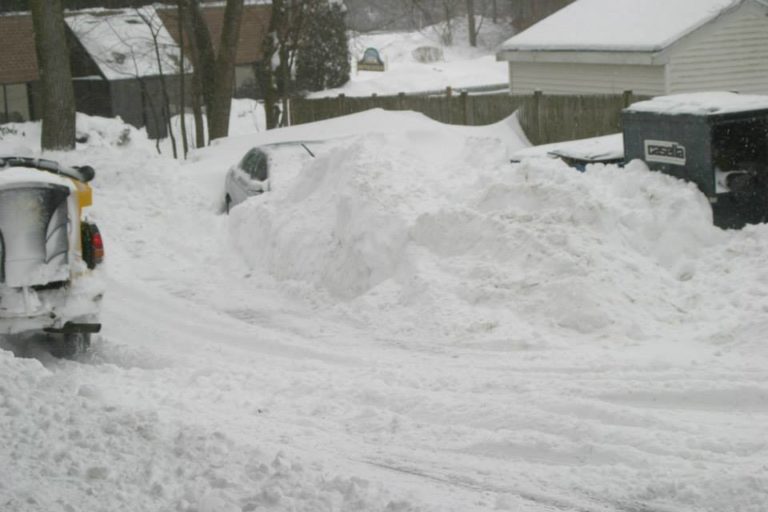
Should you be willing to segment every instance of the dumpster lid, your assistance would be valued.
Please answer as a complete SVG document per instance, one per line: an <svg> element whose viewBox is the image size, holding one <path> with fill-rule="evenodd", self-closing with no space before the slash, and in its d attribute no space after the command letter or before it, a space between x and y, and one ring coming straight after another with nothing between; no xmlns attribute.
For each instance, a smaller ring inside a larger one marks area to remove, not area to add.
<svg viewBox="0 0 768 512"><path fill-rule="evenodd" d="M702 116L768 110L768 96L760 95L746 95L730 92L704 92L662 96L649 100L643 101L630 105L624 112L634 112L653 113L671 115L686 114Z"/></svg>

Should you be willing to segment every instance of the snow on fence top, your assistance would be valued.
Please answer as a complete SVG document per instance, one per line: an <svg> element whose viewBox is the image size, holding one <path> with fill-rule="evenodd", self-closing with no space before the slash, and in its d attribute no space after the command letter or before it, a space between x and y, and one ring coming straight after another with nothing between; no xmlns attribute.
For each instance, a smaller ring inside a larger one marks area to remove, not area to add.
<svg viewBox="0 0 768 512"><path fill-rule="evenodd" d="M180 49L163 24L154 7L148 6L143 8L115 10L93 10L81 14L67 15L66 22L108 80L156 76L162 73L168 75L178 74L180 67ZM155 44L159 52L160 58L158 62ZM185 69L191 70L189 63L185 63Z"/></svg>
<svg viewBox="0 0 768 512"><path fill-rule="evenodd" d="M642 112L670 114L711 115L733 113L757 110L768 110L768 96L758 95L744 95L728 92L704 92L655 97L653 99L633 104L626 110L632 112Z"/></svg>
<svg viewBox="0 0 768 512"><path fill-rule="evenodd" d="M501 50L541 50L556 51L560 50L603 51L658 51L666 48L679 39L714 19L725 12L742 4L745 0L578 0L505 42Z"/></svg>

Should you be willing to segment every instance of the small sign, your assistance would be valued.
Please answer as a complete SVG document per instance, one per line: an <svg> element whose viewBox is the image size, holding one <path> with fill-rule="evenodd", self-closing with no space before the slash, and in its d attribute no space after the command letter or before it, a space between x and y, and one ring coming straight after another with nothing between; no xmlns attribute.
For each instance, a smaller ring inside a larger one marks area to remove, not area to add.
<svg viewBox="0 0 768 512"><path fill-rule="evenodd" d="M358 63L358 70L365 71L385 71L385 66L381 58L378 50L374 48L367 48L364 53L362 59Z"/></svg>
<svg viewBox="0 0 768 512"><path fill-rule="evenodd" d="M364 53L361 62L367 64L383 64L379 54L378 50L374 48L367 48Z"/></svg>
<svg viewBox="0 0 768 512"><path fill-rule="evenodd" d="M686 164L686 148L677 142L653 140L644 140L645 150L645 160L648 162L655 162L683 166Z"/></svg>

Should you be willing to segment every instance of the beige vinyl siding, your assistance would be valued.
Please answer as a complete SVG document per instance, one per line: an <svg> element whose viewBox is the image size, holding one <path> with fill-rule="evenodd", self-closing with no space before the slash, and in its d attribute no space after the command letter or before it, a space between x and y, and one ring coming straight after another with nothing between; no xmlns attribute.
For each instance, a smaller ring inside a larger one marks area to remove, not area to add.
<svg viewBox="0 0 768 512"><path fill-rule="evenodd" d="M641 95L659 95L665 92L664 66L616 65L606 64L510 62L510 86L512 94L529 94L537 90L547 94L619 94L628 90Z"/></svg>
<svg viewBox="0 0 768 512"><path fill-rule="evenodd" d="M697 91L724 90L746 93L768 94L768 17L745 14L730 20L723 27L701 37L695 42L672 54L669 65L670 93Z"/></svg>

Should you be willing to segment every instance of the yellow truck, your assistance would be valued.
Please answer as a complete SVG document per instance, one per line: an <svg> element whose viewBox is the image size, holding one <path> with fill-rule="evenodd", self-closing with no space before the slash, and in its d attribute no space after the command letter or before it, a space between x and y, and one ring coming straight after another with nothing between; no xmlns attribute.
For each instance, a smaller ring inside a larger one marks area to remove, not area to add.
<svg viewBox="0 0 768 512"><path fill-rule="evenodd" d="M59 357L73 357L89 348L91 334L100 332L99 314L103 291L103 281L98 270L104 256L103 240L97 226L84 216L84 210L92 204L92 190L89 184L95 173L91 167L66 167L49 160L0 155L0 335L15 343L32 338L41 339L53 355Z"/></svg>

